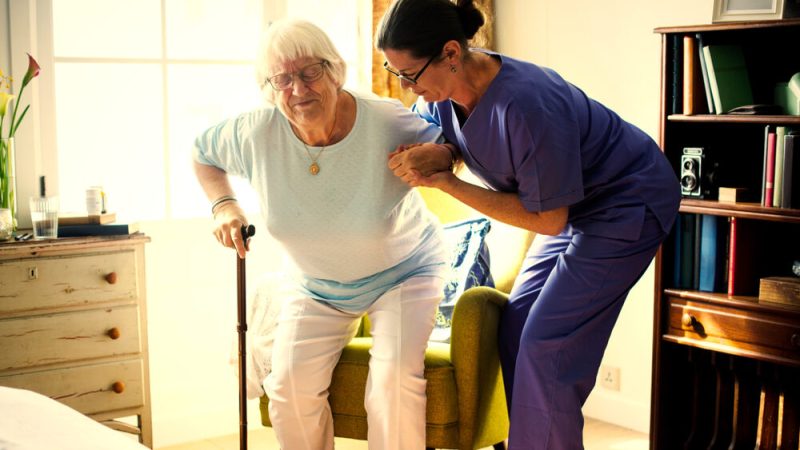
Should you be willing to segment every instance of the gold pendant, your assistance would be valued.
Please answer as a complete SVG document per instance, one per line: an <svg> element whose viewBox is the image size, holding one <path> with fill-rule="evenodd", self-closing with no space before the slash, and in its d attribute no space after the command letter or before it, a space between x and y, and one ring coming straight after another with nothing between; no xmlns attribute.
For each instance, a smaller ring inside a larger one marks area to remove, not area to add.
<svg viewBox="0 0 800 450"><path fill-rule="evenodd" d="M316 175L320 172L320 168L318 164L315 162L313 162L309 167L309 171L312 175Z"/></svg>

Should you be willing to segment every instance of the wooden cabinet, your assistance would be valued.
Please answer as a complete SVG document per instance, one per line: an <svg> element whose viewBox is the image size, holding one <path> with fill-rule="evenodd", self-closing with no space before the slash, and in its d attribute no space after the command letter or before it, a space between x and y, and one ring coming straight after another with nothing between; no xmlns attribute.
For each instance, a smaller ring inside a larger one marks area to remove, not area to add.
<svg viewBox="0 0 800 450"><path fill-rule="evenodd" d="M776 83L788 81L800 68L797 52L800 41L800 20L790 20L660 28L655 30L662 38L662 71L660 129L660 145L679 177L684 174L684 148L703 148L705 170L712 176L699 178L708 192L701 197L684 197L677 225L656 258L656 272L651 421L651 449L798 449L800 438L800 308L765 302L758 297L759 279L770 276L792 276L792 260L800 260L800 209L761 206L761 197L765 163L765 128L787 127L800 130L800 116L707 114L703 82L694 85L693 95L702 97L690 116L684 108L684 39L698 39L705 44L734 45L743 51L755 104L772 104ZM697 284L700 250L705 254L713 248L717 267L727 279L702 289ZM703 223L702 216L712 216L724 238L717 241L717 246L706 247L699 226L687 233L686 224ZM746 196L736 204L717 201L717 187L740 187ZM734 290L727 288L732 275L736 281ZM687 237L699 243L687 245Z"/></svg>
<svg viewBox="0 0 800 450"><path fill-rule="evenodd" d="M150 239L140 234L130 236L78 238L0 244L0 385L28 389L46 395L114 428L137 433L142 443L152 448L152 434L149 389L144 258L144 245ZM135 415L138 419L135 428L113 419Z"/></svg>

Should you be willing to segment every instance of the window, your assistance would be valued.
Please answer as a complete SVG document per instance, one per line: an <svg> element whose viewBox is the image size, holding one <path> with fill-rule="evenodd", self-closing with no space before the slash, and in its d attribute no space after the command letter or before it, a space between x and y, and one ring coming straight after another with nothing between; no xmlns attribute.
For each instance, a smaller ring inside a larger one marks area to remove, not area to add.
<svg viewBox="0 0 800 450"><path fill-rule="evenodd" d="M364 48L358 11L361 0L339 2L250 0L52 0L52 26L55 96L55 118L59 188L62 210L82 211L85 188L101 184L109 194L110 209L137 220L208 216L208 204L192 173L190 154L195 136L223 119L264 105L252 67L263 23L283 15L305 18L320 25L330 35L348 63L348 87L370 86L363 74L370 61L369 47ZM257 210L255 196L241 179L233 182L245 208Z"/></svg>

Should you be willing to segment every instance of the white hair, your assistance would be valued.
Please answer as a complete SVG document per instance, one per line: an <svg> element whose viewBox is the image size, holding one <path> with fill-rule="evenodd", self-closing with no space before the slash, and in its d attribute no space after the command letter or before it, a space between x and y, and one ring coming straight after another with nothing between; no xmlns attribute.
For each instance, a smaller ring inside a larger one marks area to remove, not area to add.
<svg viewBox="0 0 800 450"><path fill-rule="evenodd" d="M275 74L270 71L277 65L305 57L319 58L328 62L328 70L337 88L341 88L345 83L346 73L346 64L328 36L322 29L308 21L293 19L285 19L272 22L262 36L256 66L256 78L268 102L274 103L276 91L270 86L266 79Z"/></svg>

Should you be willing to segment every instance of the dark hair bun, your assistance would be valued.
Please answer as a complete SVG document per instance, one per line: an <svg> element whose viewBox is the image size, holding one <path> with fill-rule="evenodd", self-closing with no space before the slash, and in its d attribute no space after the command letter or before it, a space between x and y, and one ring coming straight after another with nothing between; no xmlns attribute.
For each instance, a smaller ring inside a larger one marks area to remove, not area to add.
<svg viewBox="0 0 800 450"><path fill-rule="evenodd" d="M465 50L478 31L485 23L484 15L472 0L459 0L457 4L449 0L395 0L386 11L376 32L376 47L381 50L389 49L409 50L415 58L429 58L440 54L445 43L455 39Z"/></svg>
<svg viewBox="0 0 800 450"><path fill-rule="evenodd" d="M472 0L459 0L456 8L462 27L465 36L468 40L472 39L485 22L484 16L481 11L477 8Z"/></svg>

